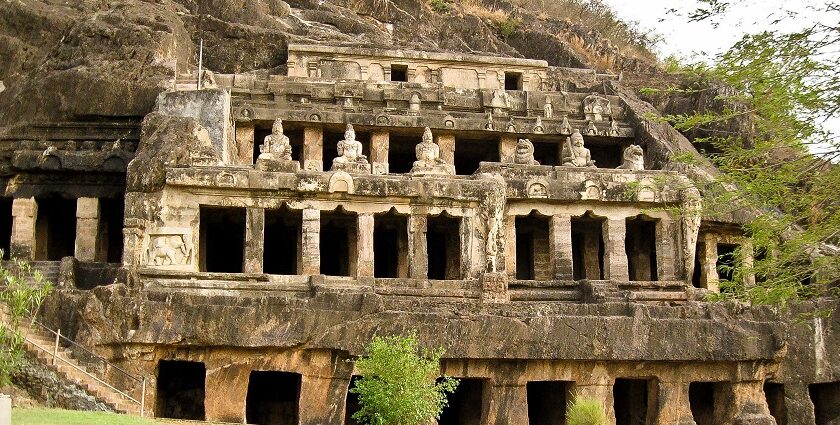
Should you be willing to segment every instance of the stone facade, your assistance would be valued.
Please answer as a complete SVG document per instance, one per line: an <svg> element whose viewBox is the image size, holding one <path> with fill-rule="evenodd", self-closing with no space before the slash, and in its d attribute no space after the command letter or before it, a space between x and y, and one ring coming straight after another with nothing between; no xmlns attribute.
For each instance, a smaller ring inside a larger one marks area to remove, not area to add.
<svg viewBox="0 0 840 425"><path fill-rule="evenodd" d="M80 150L61 139L27 143L31 149L8 153L7 180L9 249L16 255L45 261L73 255L80 263L119 262L119 271L95 282L72 275L46 304L44 318L131 372L150 377L146 395L149 414L240 423L272 418L278 423L343 424L352 404L346 393L355 372L350 362L374 335L418 330L422 344L446 348L441 371L464 380L442 424L519 424L551 422L562 415L570 393L601 399L613 424L812 424L831 414L832 384L840 379L838 319L818 319L807 328L793 320L797 312L704 302L704 295L718 291L722 252L752 258L738 227L745 217L700 217L702 196L691 179L715 177L711 167L680 168L668 161L670 154L696 151L668 124L646 121L646 105L611 80L598 85L603 91L548 91L547 70L545 62L446 54L290 45L287 75L214 74L216 88L161 93L156 107L118 143L83 142ZM2 142L37 140L36 126L5 135ZM113 130L105 125L84 130L90 139ZM59 231L72 227L72 246L63 246ZM260 384L262 378L274 382L275 394ZM76 185L54 183L62 176Z"/></svg>

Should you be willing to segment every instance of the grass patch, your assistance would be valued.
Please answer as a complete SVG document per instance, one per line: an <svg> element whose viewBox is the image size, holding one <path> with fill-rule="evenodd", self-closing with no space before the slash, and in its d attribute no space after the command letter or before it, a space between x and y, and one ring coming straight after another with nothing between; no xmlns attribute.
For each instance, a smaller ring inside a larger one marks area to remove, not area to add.
<svg viewBox="0 0 840 425"><path fill-rule="evenodd" d="M158 425L162 423L149 419L141 418L136 416L102 412L78 411L55 409L24 409L16 408L12 410L12 422L16 425Z"/></svg>

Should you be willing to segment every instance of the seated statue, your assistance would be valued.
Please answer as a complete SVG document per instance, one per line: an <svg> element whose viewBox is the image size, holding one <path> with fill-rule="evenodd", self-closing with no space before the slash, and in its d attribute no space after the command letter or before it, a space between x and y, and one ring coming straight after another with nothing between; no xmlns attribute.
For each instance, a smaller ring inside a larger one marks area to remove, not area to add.
<svg viewBox="0 0 840 425"><path fill-rule="evenodd" d="M564 166L587 167L595 167L595 161L591 160L591 155L589 149L585 148L583 137L579 131L580 130L575 129L571 136L567 140L562 149L561 154L561 162Z"/></svg>
<svg viewBox="0 0 840 425"><path fill-rule="evenodd" d="M271 134L265 137L263 144L259 145L260 153L258 160L292 161L292 151L289 139L283 132L283 127L281 118L274 121Z"/></svg>
<svg viewBox="0 0 840 425"><path fill-rule="evenodd" d="M623 164L616 168L637 171L644 170L644 153L642 148L637 145L631 145L623 150Z"/></svg>
<svg viewBox="0 0 840 425"><path fill-rule="evenodd" d="M432 133L429 127L425 127L421 143L417 144L415 150L417 160L413 164L411 171L412 174L438 174L455 175L454 165L448 164L440 158L440 149L438 145L434 143Z"/></svg>
<svg viewBox="0 0 840 425"><path fill-rule="evenodd" d="M519 139L516 145L514 159L514 163L518 164L529 165L540 165L539 162L534 159L534 147L532 143L529 139Z"/></svg>
<svg viewBox="0 0 840 425"><path fill-rule="evenodd" d="M362 154L362 144L356 140L356 136L352 124L347 124L345 133L344 134L344 140L338 141L337 148L338 157L333 159L333 164L345 164L349 163L368 164L368 161L366 156Z"/></svg>

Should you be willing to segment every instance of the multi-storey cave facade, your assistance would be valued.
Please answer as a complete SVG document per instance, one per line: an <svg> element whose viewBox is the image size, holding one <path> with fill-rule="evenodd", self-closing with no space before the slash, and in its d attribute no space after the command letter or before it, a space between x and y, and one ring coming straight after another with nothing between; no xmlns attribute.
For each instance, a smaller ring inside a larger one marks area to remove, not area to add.
<svg viewBox="0 0 840 425"><path fill-rule="evenodd" d="M463 379L440 424L563 424L567 401L575 394L602 400L612 422L626 424L826 424L840 416L840 364L836 318L796 321L798 311L705 302L704 295L718 291L719 268L744 240L738 228L749 216L702 217L703 196L692 181L714 178L715 170L700 158L695 166L671 160L676 154L698 154L681 134L651 116L653 110L612 77L554 68L541 61L436 53L299 45L288 46L287 75L236 74L176 79L143 120L28 125L4 132L6 197L1 203L8 252L54 272L59 288L44 306L43 319L130 372L148 377L145 411L158 416L243 423L346 424L358 404L348 390L354 376L353 357L361 354L372 337L416 330L423 345L446 348L441 373ZM142 389L109 370L101 371L133 395ZM827 299L807 308L834 309Z"/></svg>

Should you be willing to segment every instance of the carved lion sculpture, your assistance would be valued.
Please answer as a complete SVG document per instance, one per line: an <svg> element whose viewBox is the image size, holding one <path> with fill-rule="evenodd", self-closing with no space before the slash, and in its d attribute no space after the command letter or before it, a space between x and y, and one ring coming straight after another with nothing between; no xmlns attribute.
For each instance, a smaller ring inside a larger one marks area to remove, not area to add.
<svg viewBox="0 0 840 425"><path fill-rule="evenodd" d="M623 150L623 163L617 168L637 171L644 170L644 153L642 148L637 145L631 145Z"/></svg>

